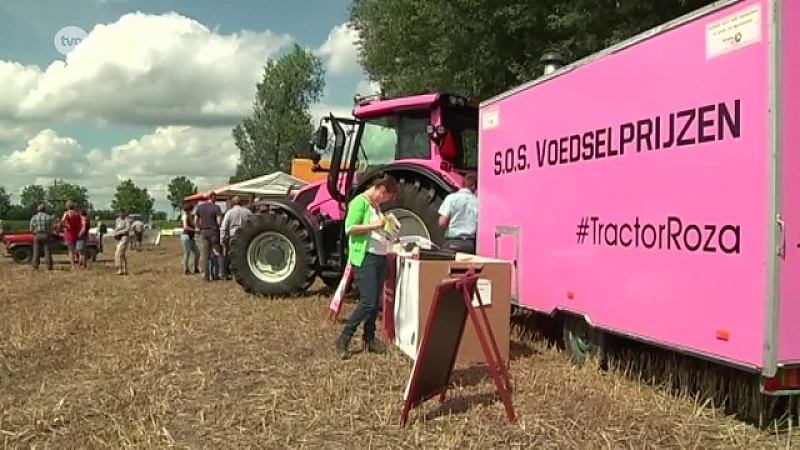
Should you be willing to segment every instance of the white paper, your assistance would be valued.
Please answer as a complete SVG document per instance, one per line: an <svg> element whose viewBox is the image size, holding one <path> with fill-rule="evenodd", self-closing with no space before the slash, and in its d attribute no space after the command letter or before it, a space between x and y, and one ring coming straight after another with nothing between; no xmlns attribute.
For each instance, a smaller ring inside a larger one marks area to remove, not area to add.
<svg viewBox="0 0 800 450"><path fill-rule="evenodd" d="M706 58L710 59L761 41L762 37L762 20L761 7L760 3L736 12L706 25Z"/></svg>
<svg viewBox="0 0 800 450"><path fill-rule="evenodd" d="M412 359L416 359L419 336L419 261L398 256L398 281L396 286L395 299L395 344L400 350Z"/></svg>
<svg viewBox="0 0 800 450"><path fill-rule="evenodd" d="M499 125L499 110L495 108L496 109L484 110L481 114L481 130L489 130L495 128Z"/></svg>
<svg viewBox="0 0 800 450"><path fill-rule="evenodd" d="M481 304L485 306L491 305L492 301L492 285L490 280L482 279L477 280L477 291L472 300L472 305L475 309L481 307ZM481 302L479 304L478 297L479 293Z"/></svg>

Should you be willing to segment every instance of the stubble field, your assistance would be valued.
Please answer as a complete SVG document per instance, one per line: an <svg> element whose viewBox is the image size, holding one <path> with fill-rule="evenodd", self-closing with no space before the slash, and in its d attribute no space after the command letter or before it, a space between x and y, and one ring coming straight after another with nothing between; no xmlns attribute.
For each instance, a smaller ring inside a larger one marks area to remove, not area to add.
<svg viewBox="0 0 800 450"><path fill-rule="evenodd" d="M507 424L489 378L474 370L456 373L456 387L442 406L434 401L413 412L408 429L398 427L401 401L411 362L394 348L387 356L358 355L343 362L331 348L340 326L328 321L328 293L320 292L298 299L265 299L246 295L232 282L203 283L198 277L181 274L178 241L164 238L161 246L130 253L131 276L117 277L107 253L88 269L70 272L62 255L55 271L33 271L3 258L0 262L0 437L3 448L232 448L535 448L539 449L666 448L800 448L800 435L789 431L778 434L759 430L723 414L701 399L675 395L620 371L572 367L560 352L522 326L517 326L511 366L518 423Z"/></svg>

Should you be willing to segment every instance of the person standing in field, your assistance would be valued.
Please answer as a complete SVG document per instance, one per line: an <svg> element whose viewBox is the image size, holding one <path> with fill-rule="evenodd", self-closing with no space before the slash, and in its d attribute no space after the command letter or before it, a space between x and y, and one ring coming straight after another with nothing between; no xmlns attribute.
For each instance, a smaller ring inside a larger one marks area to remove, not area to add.
<svg viewBox="0 0 800 450"><path fill-rule="evenodd" d="M51 215L47 214L45 205L41 204L37 206L37 212L30 220L29 229L34 235L32 265L34 269L38 269L42 255L44 256L48 270L53 270L53 260L51 250L53 233L55 228L55 220Z"/></svg>
<svg viewBox="0 0 800 450"><path fill-rule="evenodd" d="M187 275L191 274L189 263L190 259L190 255L194 255L193 274L199 274L199 250L195 238L195 228L192 211L192 205L187 203L184 207L181 217L181 224L182 230L181 237L181 241L183 253L183 261L184 273Z"/></svg>
<svg viewBox="0 0 800 450"><path fill-rule="evenodd" d="M131 231L131 221L127 216L127 212L123 209L121 209L115 223L114 232L114 238L117 242L115 250L115 264L118 270L118 275L128 275L128 265L126 253L128 248Z"/></svg>
<svg viewBox="0 0 800 450"><path fill-rule="evenodd" d="M103 252L103 239L107 232L107 227L104 222L101 220L100 216L95 216L95 222L97 225L98 248L97 251L101 253Z"/></svg>
<svg viewBox="0 0 800 450"><path fill-rule="evenodd" d="M88 267L87 262L89 231L91 224L88 217L88 213L85 209L81 209L80 213L81 221L81 228L76 245L76 250L78 254L78 263L79 267L86 268Z"/></svg>
<svg viewBox="0 0 800 450"><path fill-rule="evenodd" d="M142 220L137 217L131 224L131 236L133 239L129 246L133 249L140 250L142 244L144 229L144 224Z"/></svg>
<svg viewBox="0 0 800 450"><path fill-rule="evenodd" d="M457 191L445 197L438 211L439 215L439 225L445 229L445 237L444 248L464 253L474 254L476 250L476 236L478 217L478 203L476 195L477 185L477 175L469 172L464 178L464 187Z"/></svg>
<svg viewBox="0 0 800 450"><path fill-rule="evenodd" d="M215 192L211 191L206 196L207 201L198 205L194 210L195 225L199 231L200 237L200 243L199 241L201 271L207 281L213 280L209 276L209 263L215 248L219 253L220 249L220 225L222 216L222 212L220 208L216 203L216 196Z"/></svg>
<svg viewBox="0 0 800 450"><path fill-rule="evenodd" d="M69 253L70 267L73 271L76 267L77 259L77 251L76 247L82 228L82 220L81 216L77 210L74 202L70 200L66 202L66 210L63 215L61 221L63 229L63 239Z"/></svg>
<svg viewBox="0 0 800 450"><path fill-rule="evenodd" d="M221 224L220 235L223 250L220 263L220 267L221 277L225 279L230 279L230 243L232 238L236 232L242 225L247 218L253 214L250 209L242 207L240 197L234 196L230 203L231 207L225 213Z"/></svg>
<svg viewBox="0 0 800 450"><path fill-rule="evenodd" d="M379 205L388 201L396 195L398 188L396 179L386 174L380 174L368 190L354 198L348 205L345 223L345 231L348 236L348 261L355 271L354 275L360 294L359 303L348 319L335 345L336 350L343 359L350 356L349 344L359 325L363 324L363 339L366 352L385 353L387 348L376 338L376 324L387 271L387 255L389 251L389 243L383 231L386 220Z"/></svg>

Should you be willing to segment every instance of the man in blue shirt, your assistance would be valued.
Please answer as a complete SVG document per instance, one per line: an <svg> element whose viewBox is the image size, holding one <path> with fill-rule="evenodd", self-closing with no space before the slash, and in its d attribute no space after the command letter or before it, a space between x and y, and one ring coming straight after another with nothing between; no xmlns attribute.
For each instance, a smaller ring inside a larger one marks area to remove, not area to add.
<svg viewBox="0 0 800 450"><path fill-rule="evenodd" d="M478 203L475 193L477 189L477 176L473 172L464 176L464 187L456 192L447 196L442 203L438 211L440 216L439 225L446 229L444 247L458 252L474 254L476 250L476 235L478 215Z"/></svg>

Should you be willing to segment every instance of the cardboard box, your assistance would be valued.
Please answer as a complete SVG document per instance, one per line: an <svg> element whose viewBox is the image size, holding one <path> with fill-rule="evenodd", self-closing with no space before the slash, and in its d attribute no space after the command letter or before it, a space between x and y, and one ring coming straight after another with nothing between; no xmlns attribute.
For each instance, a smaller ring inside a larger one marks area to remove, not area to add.
<svg viewBox="0 0 800 450"><path fill-rule="evenodd" d="M398 255L394 306L395 344L408 356L415 359L437 285L444 280L451 279L453 270L472 268L479 272L478 286L494 335L504 362L508 362L510 347L511 278L512 270L512 262L469 255L458 255L456 261L420 261ZM472 365L486 361L472 323L468 319L456 363L458 365ZM477 308L477 299L473 299L473 305Z"/></svg>

